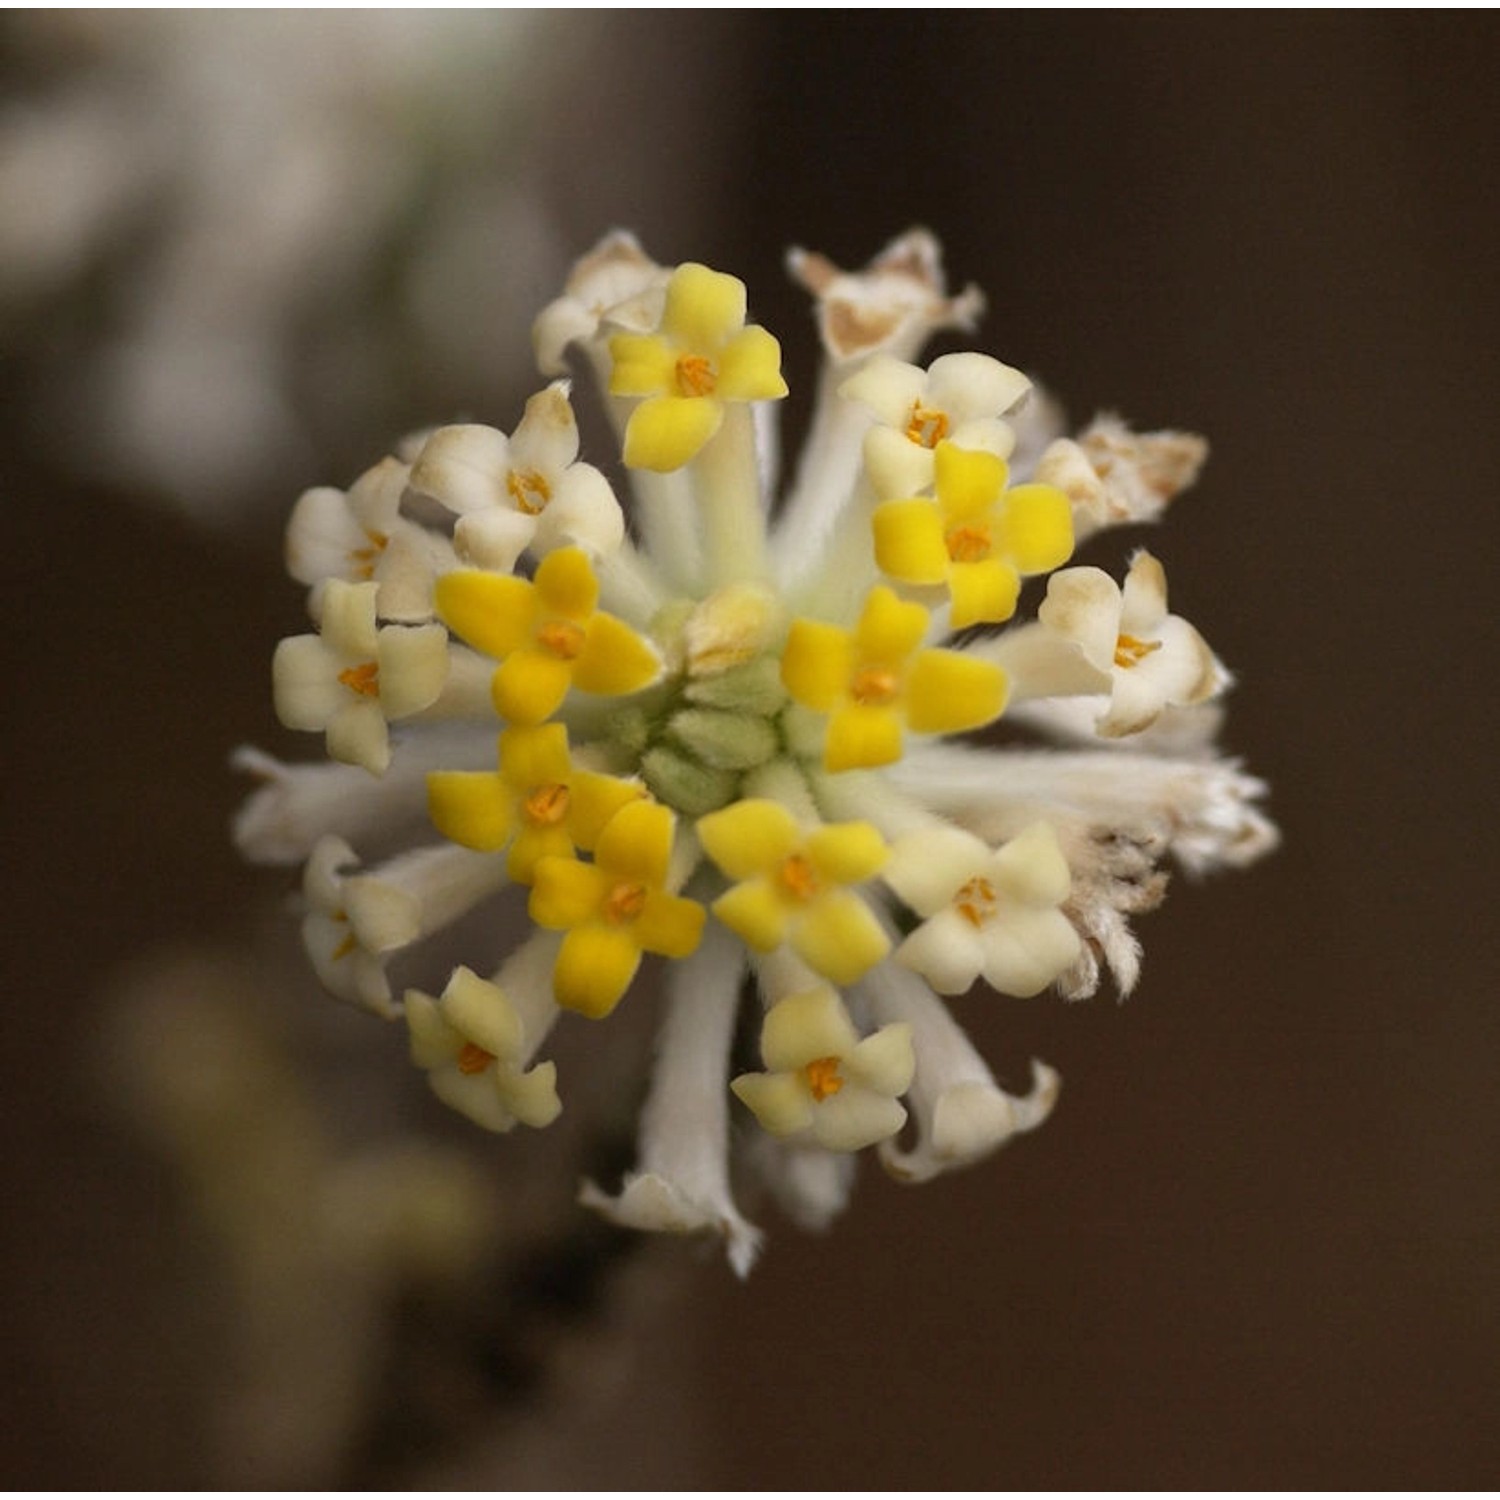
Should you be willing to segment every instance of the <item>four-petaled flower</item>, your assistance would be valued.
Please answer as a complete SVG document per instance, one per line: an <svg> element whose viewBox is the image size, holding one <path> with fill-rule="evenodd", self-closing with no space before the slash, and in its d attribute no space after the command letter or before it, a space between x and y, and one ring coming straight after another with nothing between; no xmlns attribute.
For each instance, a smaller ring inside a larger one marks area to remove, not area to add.
<svg viewBox="0 0 1500 1500"><path fill-rule="evenodd" d="M769 1009L762 1028L761 1055L768 1071L739 1075L730 1087L769 1133L779 1137L804 1138L827 1150L849 1153L895 1136L906 1122L906 1111L897 1099L910 1088L915 1068L911 1025L894 1022L861 1039L837 994L826 986L784 997Z"/></svg>
<svg viewBox="0 0 1500 1500"><path fill-rule="evenodd" d="M427 1072L429 1084L440 1099L485 1129L506 1133L518 1122L539 1128L550 1124L560 1112L555 1064L549 1061L526 1070L522 1065L527 1043L523 1021L502 989L460 965L437 1000L413 988L405 993L405 1012L413 1061Z"/></svg>
<svg viewBox="0 0 1500 1500"><path fill-rule="evenodd" d="M507 573L525 548L541 557L561 546L576 545L602 556L620 547L624 533L622 511L606 478L597 468L577 460L579 436L566 381L557 381L529 399L523 418L510 438L491 427L470 424L441 427L429 437L411 471L411 488L434 499L458 517L453 542L460 561Z"/></svg>
<svg viewBox="0 0 1500 1500"><path fill-rule="evenodd" d="M530 885L537 860L549 856L571 857L577 849L592 850L607 823L622 806L647 794L642 784L578 768L571 762L566 726L551 724L512 727L499 734L497 772L437 771L427 776L428 812L437 830L465 847L487 851L508 848L507 873L512 880Z"/></svg>
<svg viewBox="0 0 1500 1500"><path fill-rule="evenodd" d="M999 993L1027 998L1040 992L1074 962L1081 950L1078 935L1060 909L1072 887L1069 868L1049 823L1037 822L995 850L969 833L950 826L921 830L896 841L883 880L924 920L897 948L895 960L920 973L939 994L964 994L980 976Z"/></svg>
<svg viewBox="0 0 1500 1500"><path fill-rule="evenodd" d="M670 810L654 802L632 801L618 811L599 835L592 865L572 858L544 857L535 864L529 910L532 920L542 927L566 932L552 977L557 1004L597 1019L611 1013L634 977L644 952L680 959L696 949L706 916L700 904L666 890L676 821Z"/></svg>
<svg viewBox="0 0 1500 1500"><path fill-rule="evenodd" d="M929 624L929 612L918 604L901 601L892 590L881 585L870 592L854 630L799 617L791 626L782 658L782 681L790 695L803 706L830 716L824 753L824 768L831 772L891 764L901 757L904 728L920 734L948 734L977 728L1000 716L1008 694L1005 673L994 665L949 649L919 649Z"/></svg>
<svg viewBox="0 0 1500 1500"><path fill-rule="evenodd" d="M552 552L538 567L534 580L470 570L449 573L438 580L435 593L438 616L462 639L499 663L491 690L497 712L512 724L535 725L547 719L560 707L571 686L588 693L614 696L636 691L655 679L661 665L655 652L632 628L596 607L599 585L584 551L571 547Z"/></svg>
<svg viewBox="0 0 1500 1500"><path fill-rule="evenodd" d="M1009 458L1016 436L1002 417L1028 393L1032 384L1024 374L990 357L972 352L940 356L926 371L886 355L877 356L840 387L840 394L871 409L880 421L865 434L863 451L867 475L880 499L897 499L924 492L934 483L934 452L943 441Z"/></svg>
<svg viewBox="0 0 1500 1500"><path fill-rule="evenodd" d="M788 391L780 372L780 348L776 339L759 325L745 326L746 292L742 281L690 262L677 268L667 285L665 307L658 334L617 333L609 342L613 365L609 386L611 395L646 398L630 415L623 444L626 467L668 472L686 465L713 437L722 423L724 402L781 399Z"/></svg>
<svg viewBox="0 0 1500 1500"><path fill-rule="evenodd" d="M705 851L734 885L712 905L713 914L758 953L770 953L786 943L813 971L839 985L853 983L887 954L890 942L867 904L848 887L867 881L881 871L889 851L873 825L859 821L803 829L785 806L771 799L750 798L699 819L697 833Z"/></svg>
<svg viewBox="0 0 1500 1500"><path fill-rule="evenodd" d="M407 717L433 705L441 692L449 670L448 636L440 625L378 625L376 614L377 582L353 584L330 578L321 599L320 634L291 637L279 643L272 664L277 717L290 729L326 731L327 751L333 759L361 766L378 776L387 768L390 757L387 721Z"/></svg>
<svg viewBox="0 0 1500 1500"><path fill-rule="evenodd" d="M1071 554L1073 539L1070 502L1064 492L1050 485L1031 483L1008 488L1006 462L989 452L965 450L945 440L935 450L936 499L914 498L886 501L877 506L872 517L876 563L884 573L904 584L919 586L947 585L951 599L951 623L954 629L1009 620L1015 610L1022 577L1059 568Z"/></svg>

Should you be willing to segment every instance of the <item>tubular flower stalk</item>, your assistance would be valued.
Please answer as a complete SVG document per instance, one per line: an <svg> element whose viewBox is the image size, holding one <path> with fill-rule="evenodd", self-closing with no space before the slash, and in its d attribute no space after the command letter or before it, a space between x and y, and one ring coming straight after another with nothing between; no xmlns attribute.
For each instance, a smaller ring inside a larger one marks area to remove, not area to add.
<svg viewBox="0 0 1500 1500"><path fill-rule="evenodd" d="M859 272L797 250L792 273L812 293L825 359L805 449L784 495L769 495L777 404L788 393L777 339L748 318L745 284L697 263L661 267L629 236L615 232L583 259L535 329L545 383L510 426L439 425L349 486L308 491L292 511L287 557L318 631L283 640L274 657L275 706L286 727L325 734L328 762L292 766L243 749L235 761L261 781L234 825L245 856L265 864L303 863L303 942L326 987L376 1018L405 1021L410 1052L439 1099L490 1132L545 1128L564 1108L589 1109L553 1061L535 1061L555 1025L590 1028L624 1003L660 1006L660 1036L643 1096L636 1167L619 1184L585 1185L581 1202L630 1228L717 1236L743 1275L763 1240L734 1201L735 1176L757 1175L799 1223L823 1225L843 1206L862 1151L907 1183L970 1164L1044 1121L1058 1096L1058 1075L1039 1061L1019 1093L998 1082L951 1009L1135 985L1140 959L1132 919L1161 900L1169 862L1196 873L1253 862L1276 844L1258 783L1212 744L1230 677L1196 629L1167 610L1163 564L1139 550L1121 582L1074 550L1114 524L1156 521L1202 465L1203 442L1184 433L1134 434L1113 416L1069 437L1021 370L974 351L913 364L933 332L972 327L984 303L976 288L948 296L936 240L912 230ZM630 495L581 457L569 364L594 387L619 444ZM504 961L478 959L486 920ZM1020 619L1028 577L1042 602ZM387 971L397 958L411 982L398 991Z"/></svg>

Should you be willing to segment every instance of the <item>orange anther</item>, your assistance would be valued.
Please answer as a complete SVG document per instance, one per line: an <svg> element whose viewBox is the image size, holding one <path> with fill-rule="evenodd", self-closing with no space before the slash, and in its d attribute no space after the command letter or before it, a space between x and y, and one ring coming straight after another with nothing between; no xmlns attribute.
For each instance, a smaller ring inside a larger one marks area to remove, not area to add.
<svg viewBox="0 0 1500 1500"><path fill-rule="evenodd" d="M639 916L645 905L648 893L646 887L636 882L621 882L612 888L603 905L603 914L610 923L619 924L632 920Z"/></svg>
<svg viewBox="0 0 1500 1500"><path fill-rule="evenodd" d="M854 677L851 687L851 694L856 701L864 705L877 706L888 704L896 698L899 687L898 675L889 668L872 668L861 669Z"/></svg>
<svg viewBox="0 0 1500 1500"><path fill-rule="evenodd" d="M345 669L338 674L338 681L355 693L365 696L374 697L379 695L378 672L378 663L371 661Z"/></svg>
<svg viewBox="0 0 1500 1500"><path fill-rule="evenodd" d="M348 555L349 560L357 577L366 581L370 580L373 576L376 563L388 544L388 536L382 533L368 528L364 528L365 535L369 542L368 546L352 548Z"/></svg>
<svg viewBox="0 0 1500 1500"><path fill-rule="evenodd" d="M1158 641L1143 641L1129 634L1121 633L1117 639L1113 656L1114 664L1121 668L1130 668L1136 665L1147 655L1161 648L1162 643Z"/></svg>
<svg viewBox="0 0 1500 1500"><path fill-rule="evenodd" d="M843 1088L845 1080L839 1075L840 1060L832 1055L810 1061L801 1071L815 1100L820 1101L837 1093Z"/></svg>
<svg viewBox="0 0 1500 1500"><path fill-rule="evenodd" d="M986 559L991 552L992 542L989 527L981 525L963 525L946 533L945 542L951 561L962 563L970 563Z"/></svg>
<svg viewBox="0 0 1500 1500"><path fill-rule="evenodd" d="M567 621L551 621L537 632L538 643L562 660L574 660L581 652L585 639L585 630L578 625Z"/></svg>
<svg viewBox="0 0 1500 1500"><path fill-rule="evenodd" d="M567 813L570 801L570 792L567 784L553 783L536 787L526 795L522 802L523 814L529 823L539 826L555 825L563 820Z"/></svg>
<svg viewBox="0 0 1500 1500"><path fill-rule="evenodd" d="M678 392L682 397L700 397L712 395L716 387L717 377L711 362L705 357L697 355L683 355L676 362L675 375Z"/></svg>
<svg viewBox="0 0 1500 1500"><path fill-rule="evenodd" d="M990 881L982 877L977 877L967 882L958 892L954 899L955 910L974 927L979 928L995 914L996 894Z"/></svg>
<svg viewBox="0 0 1500 1500"><path fill-rule="evenodd" d="M529 515L536 515L542 512L552 497L551 489L545 478L535 470L513 470L507 474L507 488L519 511Z"/></svg>
<svg viewBox="0 0 1500 1500"><path fill-rule="evenodd" d="M779 872L780 883L791 895L800 900L807 900L817 892L820 882L809 860L802 854L793 854L784 861Z"/></svg>
<svg viewBox="0 0 1500 1500"><path fill-rule="evenodd" d="M465 1042L457 1057L456 1062L459 1071L466 1075L472 1075L482 1071L496 1060L494 1055L472 1042Z"/></svg>
<svg viewBox="0 0 1500 1500"><path fill-rule="evenodd" d="M910 441L928 449L933 449L946 438L949 430L949 421L945 412L924 406L920 401L915 401L909 416L905 434Z"/></svg>

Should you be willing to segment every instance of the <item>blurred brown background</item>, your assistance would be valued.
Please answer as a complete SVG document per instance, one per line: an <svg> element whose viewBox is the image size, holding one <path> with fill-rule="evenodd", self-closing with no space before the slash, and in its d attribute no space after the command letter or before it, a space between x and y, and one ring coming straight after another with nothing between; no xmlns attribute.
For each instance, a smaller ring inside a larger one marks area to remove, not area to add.
<svg viewBox="0 0 1500 1500"><path fill-rule="evenodd" d="M951 276L991 295L979 346L1039 373L1081 422L1099 407L1210 436L1210 469L1154 538L1183 611L1238 672L1227 743L1270 781L1285 848L1247 875L1176 889L1144 926L1146 975L1131 1002L970 1004L962 1015L1009 1069L1038 1053L1063 1071L1063 1103L1046 1129L973 1172L907 1191L867 1167L851 1213L821 1240L766 1215L772 1243L747 1286L689 1246L667 1245L604 1272L598 1297L543 1318L526 1380L455 1398L440 1446L403 1448L399 1430L310 1472L313 1482L639 1487L1489 1486L1500 1471L1500 1114L1494 905L1495 625L1497 26L1490 16L844 15L474 17L449 37L415 16L391 36L313 16L270 18L245 42L224 18L70 18L14 14L1 32L4 215L0 575L11 603L12 688L4 722L6 891L3 1446L11 1486L226 1486L268 1472L226 1463L212 1408L230 1339L224 1247L120 1099L143 1076L120 1015L157 984L189 996L168 1018L191 1029L195 988L268 993L277 1038L312 1006L279 905L290 879L240 867L224 830L241 789L224 764L234 744L293 745L271 722L268 665L274 639L300 628L298 592L279 573L280 521L302 485L347 481L402 431L461 413L509 427L533 381L524 329L573 257L610 226L631 225L661 260L703 258L746 279L757 318L782 335L794 391L809 389L814 337L780 256L794 242L855 266L914 221L943 236ZM345 1060L399 1045L332 1006L315 1021L315 1103L350 1116ZM402 1411L454 1367L415 1340L386 1350L380 1412ZM232 1038L214 1064L236 1075L257 1061ZM311 168L296 153L303 126L322 144Z"/></svg>

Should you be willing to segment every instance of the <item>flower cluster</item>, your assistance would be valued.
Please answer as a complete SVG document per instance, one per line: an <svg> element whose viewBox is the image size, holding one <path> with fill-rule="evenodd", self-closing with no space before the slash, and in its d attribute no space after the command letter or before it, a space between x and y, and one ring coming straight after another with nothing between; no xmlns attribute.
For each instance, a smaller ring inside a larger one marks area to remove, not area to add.
<svg viewBox="0 0 1500 1500"><path fill-rule="evenodd" d="M1256 782L1212 751L1226 673L1194 627L1169 612L1162 563L1140 549L1122 581L1072 559L1077 544L1107 526L1154 521L1202 463L1202 442L1179 433L1135 434L1111 417L1069 439L1023 373L977 352L912 363L932 332L972 326L980 295L947 296L935 241L914 230L857 273L795 251L791 269L814 292L826 361L805 452L779 504L773 499L776 403L787 394L777 340L747 318L745 286L700 264L660 268L625 234L601 242L536 324L537 360L553 376L573 357L596 379L630 473L630 523L605 473L581 461L570 381L559 377L532 399L514 432L444 426L341 491L313 490L293 510L287 552L317 629L281 643L274 662L276 708L289 728L324 731L332 764L291 767L246 750L240 762L261 778L236 827L250 858L307 864L305 940L321 978L341 997L409 1028L411 1053L441 1099L489 1130L545 1126L575 1101L553 1062L536 1060L563 1012L597 1023L622 1002L644 962L664 959L659 1047L641 1119L637 1166L614 1191L589 1184L583 1200L626 1226L719 1235L742 1273L760 1243L734 1196L756 1177L798 1222L825 1224L846 1201L854 1153L872 1146L894 1176L916 1182L974 1161L1047 1117L1059 1080L1038 1062L1025 1092L1003 1089L940 997L1090 995L1108 970L1123 994L1136 982L1140 954L1129 920L1160 900L1169 859L1195 872L1252 861L1275 844ZM437 994L391 983L394 962L481 906L492 916L462 963L429 964ZM1015 621L1026 579L1041 579L1034 619ZM765 1008L758 1029L738 1024L749 993Z"/></svg>

